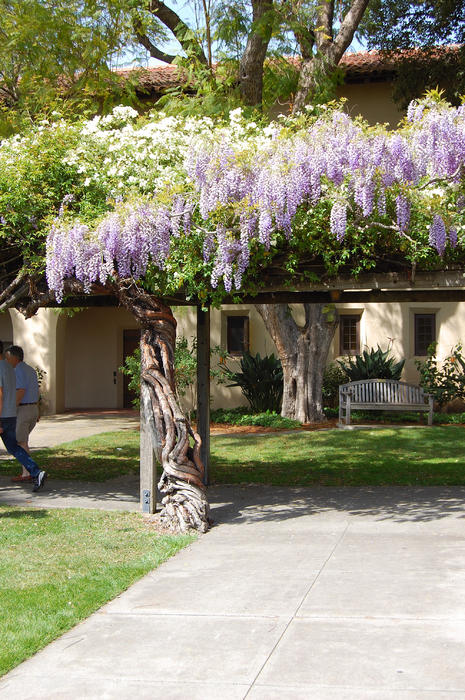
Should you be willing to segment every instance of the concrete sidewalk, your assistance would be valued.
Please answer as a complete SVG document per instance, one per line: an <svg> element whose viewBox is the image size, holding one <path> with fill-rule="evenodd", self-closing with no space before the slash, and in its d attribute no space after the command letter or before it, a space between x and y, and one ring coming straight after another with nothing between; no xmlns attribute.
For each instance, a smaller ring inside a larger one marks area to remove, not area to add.
<svg viewBox="0 0 465 700"><path fill-rule="evenodd" d="M412 488L294 489L236 486L209 489L215 525L213 529L90 617L0 680L0 697L10 700L51 700L157 698L172 700L279 700L439 700L465 697L465 488Z"/></svg>

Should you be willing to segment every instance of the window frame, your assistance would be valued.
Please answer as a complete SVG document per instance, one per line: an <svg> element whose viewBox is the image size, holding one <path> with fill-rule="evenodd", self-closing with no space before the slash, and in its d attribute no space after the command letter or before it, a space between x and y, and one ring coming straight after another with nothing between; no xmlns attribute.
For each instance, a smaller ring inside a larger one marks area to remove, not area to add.
<svg viewBox="0 0 465 700"><path fill-rule="evenodd" d="M421 318L430 318L432 322L432 334L433 338L428 345L429 346L432 342L436 342L437 334L437 327L436 312L422 312L418 313L414 312L414 357L427 357L427 348L425 348L425 353L418 351L423 349L419 343L417 321Z"/></svg>
<svg viewBox="0 0 465 700"><path fill-rule="evenodd" d="M226 347L228 354L234 357L241 357L245 352L249 352L250 342L249 328L250 324L249 316L244 314L228 314L226 317ZM231 334L232 330L230 324L230 319L242 319L243 323L243 332L244 338L242 350L231 350Z"/></svg>
<svg viewBox="0 0 465 700"><path fill-rule="evenodd" d="M360 354L360 328L361 314L357 313L344 313L340 314L339 321L339 356L348 355L355 355ZM356 330L356 346L355 350L345 350L343 340L344 328L344 324L343 322L350 319L351 320L355 320L356 324L355 326Z"/></svg>

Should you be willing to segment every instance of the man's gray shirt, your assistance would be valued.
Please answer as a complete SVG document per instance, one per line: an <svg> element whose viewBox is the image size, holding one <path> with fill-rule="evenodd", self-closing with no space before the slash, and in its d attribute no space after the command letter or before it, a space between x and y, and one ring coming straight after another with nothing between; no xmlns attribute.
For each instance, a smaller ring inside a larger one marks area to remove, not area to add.
<svg viewBox="0 0 465 700"><path fill-rule="evenodd" d="M0 386L3 390L3 409L1 415L2 418L16 417L16 378L14 368L5 360L0 360Z"/></svg>

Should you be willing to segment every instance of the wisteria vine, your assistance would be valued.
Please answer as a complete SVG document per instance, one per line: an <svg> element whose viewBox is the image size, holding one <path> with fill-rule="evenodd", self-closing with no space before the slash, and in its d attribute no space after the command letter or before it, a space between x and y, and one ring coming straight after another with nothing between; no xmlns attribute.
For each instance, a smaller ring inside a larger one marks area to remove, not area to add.
<svg viewBox="0 0 465 700"><path fill-rule="evenodd" d="M88 290L93 282L103 282L115 272L122 277L143 278L150 264L163 269L177 239L201 233L203 258L211 267L211 285L215 289L221 280L226 291L240 289L243 276L249 265L252 245L257 244L268 250L277 234L296 235L293 225L296 214L303 209L310 210L323 202L328 204L328 228L342 246L349 225L361 228L378 223L400 237L409 237L413 210L420 211L429 223L429 243L442 257L447 246L459 245L464 210L462 193L465 159L465 109L425 100L410 104L405 124L397 131L390 132L381 127L370 128L339 110L324 114L309 124L292 128L285 122L271 125L256 139L236 140L223 128L213 129L195 138L187 151L181 173L184 185L140 200L121 203L95 226L70 219L63 210L50 231L47 244L47 278L49 286L61 299L65 277L75 276ZM389 201L392 216L387 223Z"/></svg>

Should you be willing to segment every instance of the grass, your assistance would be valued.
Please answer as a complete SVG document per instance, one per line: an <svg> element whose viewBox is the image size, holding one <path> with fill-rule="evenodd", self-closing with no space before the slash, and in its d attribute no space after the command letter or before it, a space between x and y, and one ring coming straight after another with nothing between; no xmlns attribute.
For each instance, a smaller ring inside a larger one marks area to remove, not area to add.
<svg viewBox="0 0 465 700"><path fill-rule="evenodd" d="M352 431L330 430L310 432L270 433L263 435L243 435L211 436L211 483L257 483L294 486L416 485L436 485L465 484L465 429L460 426L434 426L436 427L394 428L386 427ZM139 433L135 431L120 431L81 439L52 449L35 452L38 461L49 473L50 478L102 481L122 474L137 473L139 469ZM18 467L13 461L0 461L0 474L18 474Z"/></svg>
<svg viewBox="0 0 465 700"><path fill-rule="evenodd" d="M0 675L5 673L112 599L136 580L160 564L190 542L192 537L157 534L140 514L70 509L34 509L0 506Z"/></svg>
<svg viewBox="0 0 465 700"><path fill-rule="evenodd" d="M272 433L265 436L219 436L212 438L211 479L213 483L255 483L285 486L438 485L465 485L465 432L463 427L448 426L429 428L391 428L350 431L330 430L317 432L281 433Z"/></svg>
<svg viewBox="0 0 465 700"><path fill-rule="evenodd" d="M32 455L39 465L46 470L50 478L71 479L90 481L102 481L122 475L139 472L139 432L131 430L120 431L104 433L62 444L53 448L34 451ZM0 465L0 475L13 475L20 473L20 467L15 460L1 460Z"/></svg>

